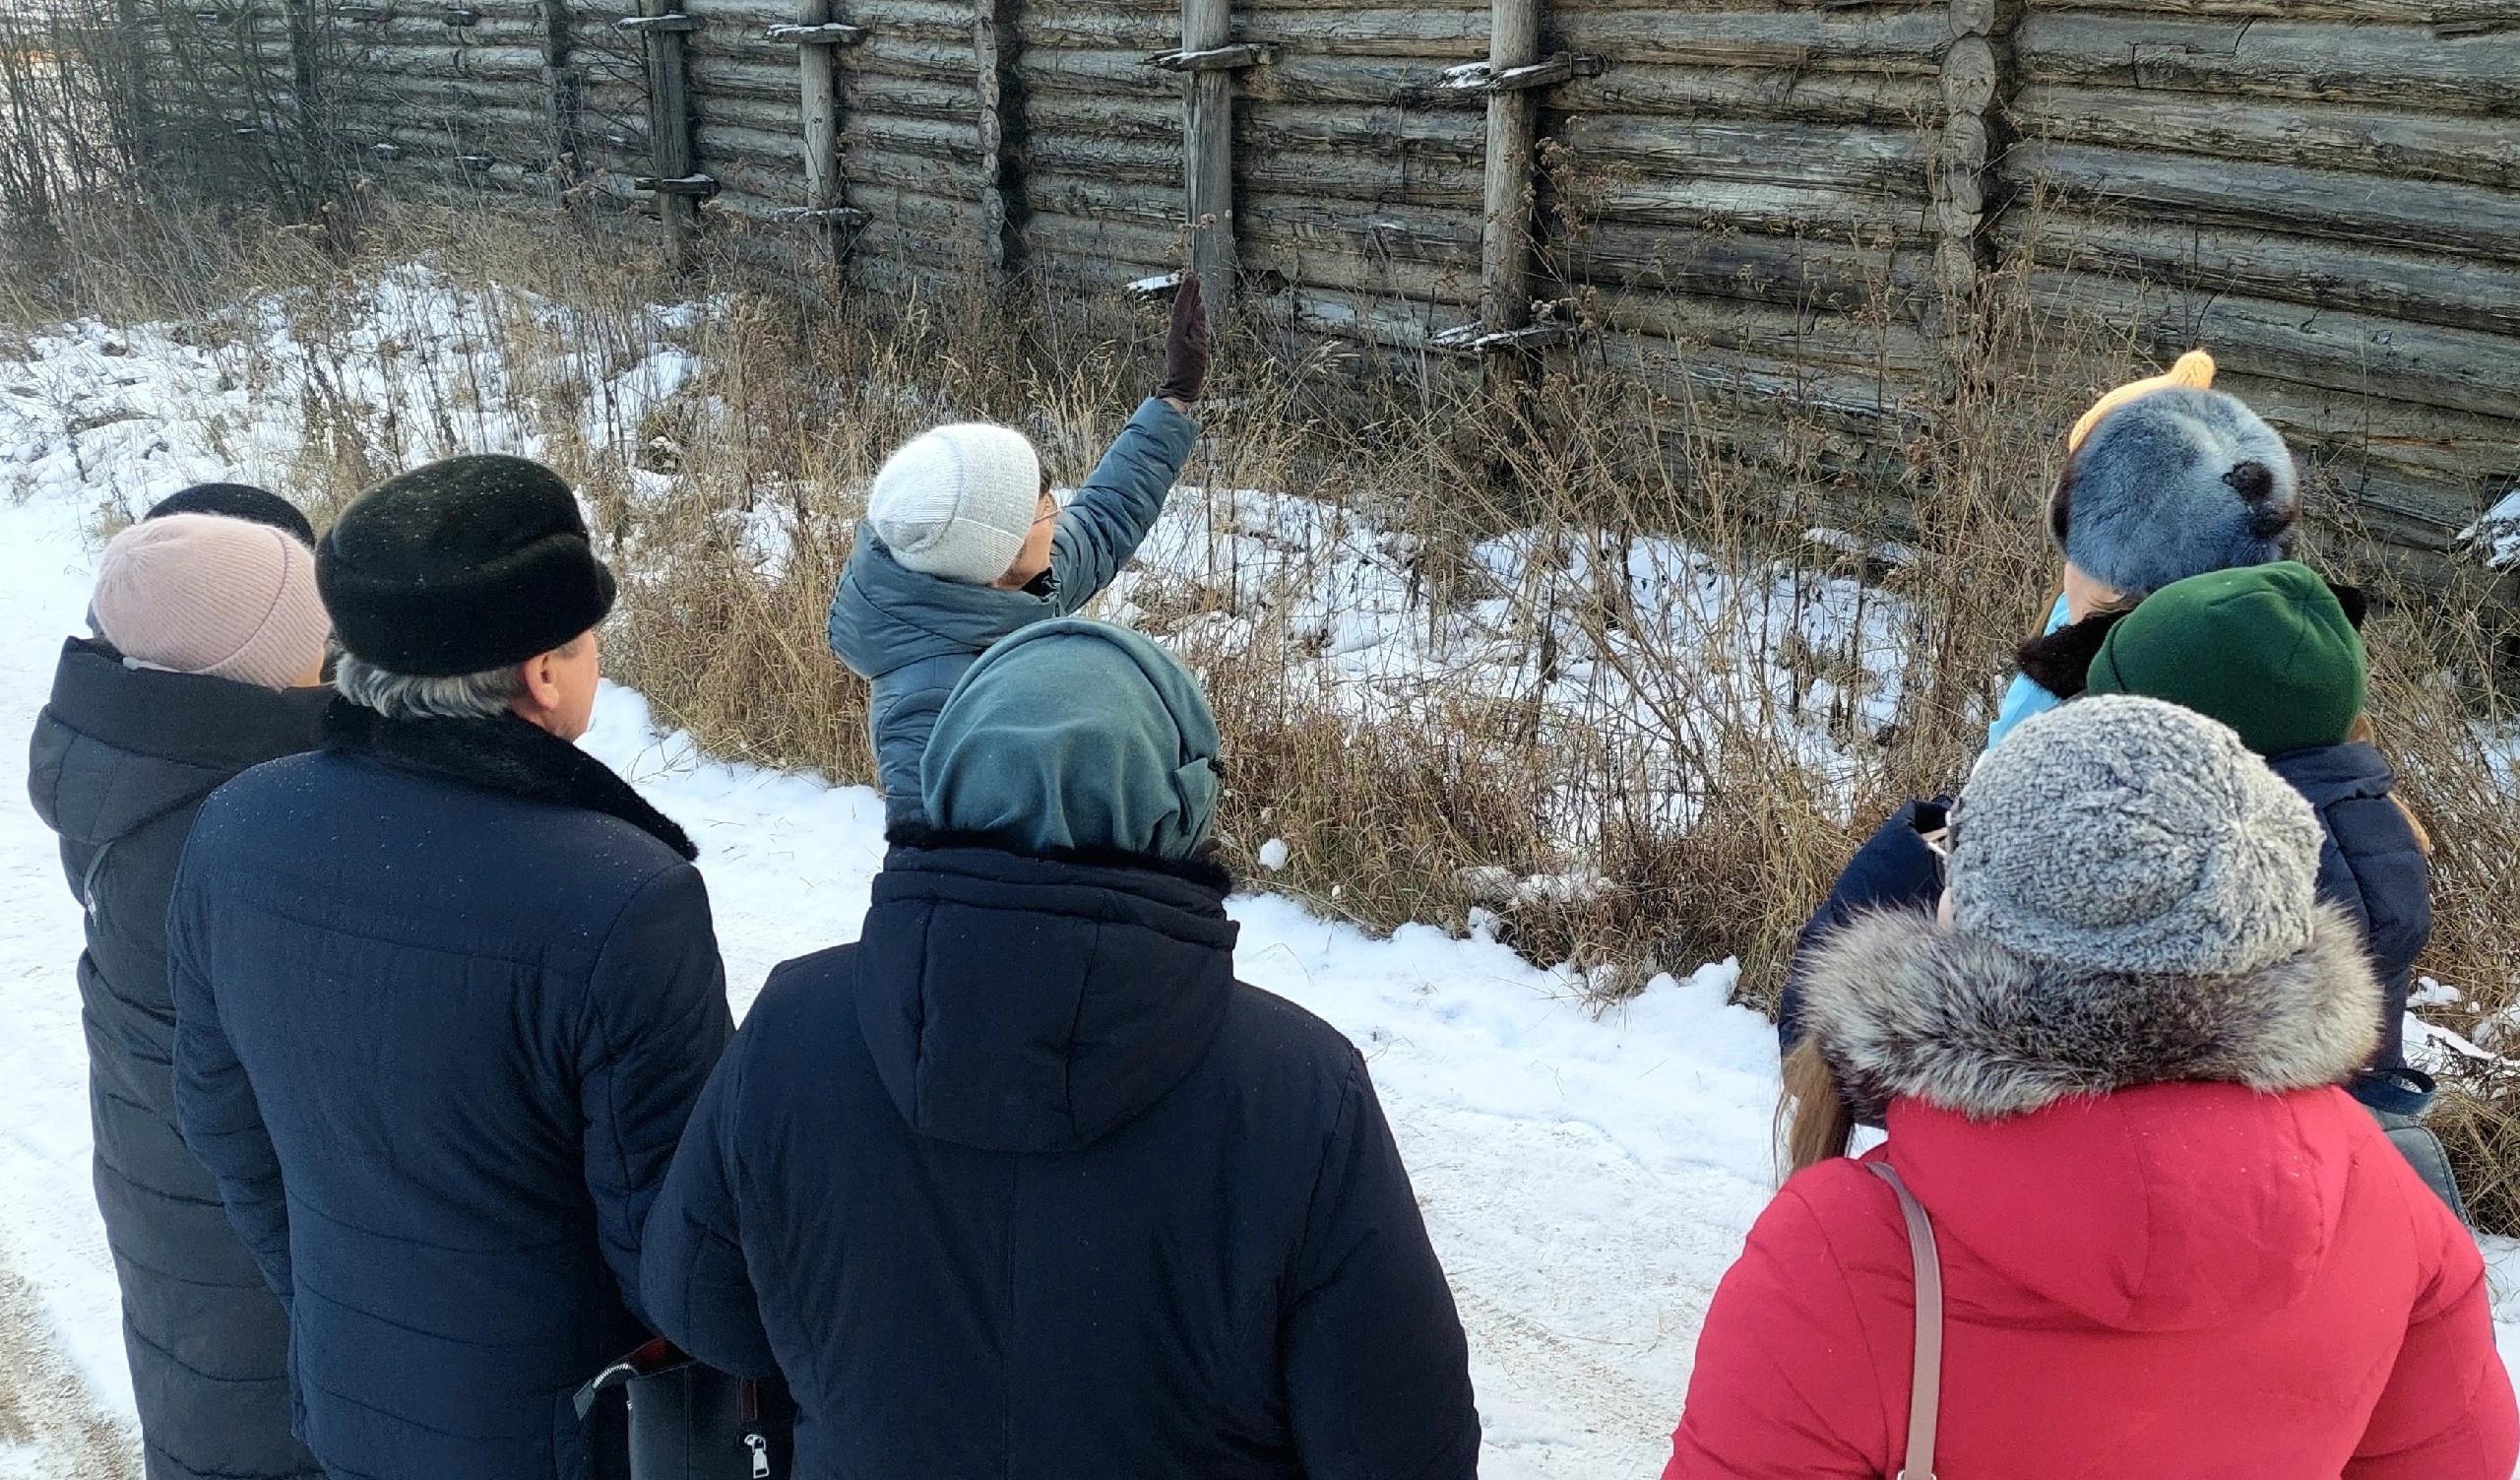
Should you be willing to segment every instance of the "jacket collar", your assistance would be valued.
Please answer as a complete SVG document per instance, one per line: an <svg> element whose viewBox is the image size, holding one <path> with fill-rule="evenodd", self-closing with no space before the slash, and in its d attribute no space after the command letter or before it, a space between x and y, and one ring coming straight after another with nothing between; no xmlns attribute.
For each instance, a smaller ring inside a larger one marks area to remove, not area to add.
<svg viewBox="0 0 2520 1480"><path fill-rule="evenodd" d="M121 751L194 767L222 777L275 758L313 747L331 695L326 688L274 690L215 676L128 667L117 650L100 639L73 637L65 643L46 709L51 721Z"/></svg>
<svg viewBox="0 0 2520 1480"><path fill-rule="evenodd" d="M894 849L930 854L973 851L1003 854L1012 859L1093 869L1132 870L1176 879L1221 899L1231 892L1235 884L1230 870L1215 859L1213 851L1191 860L1172 860L1116 848L1053 848L1034 850L1013 847L994 835L936 827L920 817L895 822L887 831L887 841Z"/></svg>
<svg viewBox="0 0 2520 1480"><path fill-rule="evenodd" d="M2352 921L2331 905L2319 905L2306 948L2257 971L2217 978L2157 977L2082 971L2050 965L1952 932L1912 911L1861 916L1823 943L1808 976L1802 1021L1859 1110L1877 1113L1894 1099L1914 1099L1981 1121L2026 1114L2074 1096L2099 1095L2142 1084L2182 1081L2234 1082L2266 1092L2342 1084L2370 1059L2376 1044L2381 993Z"/></svg>
<svg viewBox="0 0 2520 1480"><path fill-rule="evenodd" d="M697 859L697 849L681 828L651 805L611 770L574 745L517 718L390 720L363 706L337 699L324 715L324 745L329 751L363 756L395 768L541 803L601 813L624 821L665 844L687 861Z"/></svg>
<svg viewBox="0 0 2520 1480"><path fill-rule="evenodd" d="M2268 766L2318 807L2349 797L2383 797L2393 791L2395 773L2376 747L2366 742L2349 741L2338 744L2305 748L2268 757Z"/></svg>

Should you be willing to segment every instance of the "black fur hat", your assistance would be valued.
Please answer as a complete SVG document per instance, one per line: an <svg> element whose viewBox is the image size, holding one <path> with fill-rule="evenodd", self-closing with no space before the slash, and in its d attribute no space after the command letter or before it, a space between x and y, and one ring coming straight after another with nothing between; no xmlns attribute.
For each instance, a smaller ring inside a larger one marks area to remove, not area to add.
<svg viewBox="0 0 2520 1480"><path fill-rule="evenodd" d="M161 500L142 516L144 521L181 513L207 514L243 520L282 530L311 548L316 543L315 531L305 514L282 496L254 485L221 482L193 484Z"/></svg>
<svg viewBox="0 0 2520 1480"><path fill-rule="evenodd" d="M615 579L594 553L574 493L554 472L528 459L499 455L467 455L433 463L393 478L356 500L332 527L317 549L318 585L345 650L363 661L405 676L451 676L499 669L560 646L592 628L609 612L615 594Z"/></svg>

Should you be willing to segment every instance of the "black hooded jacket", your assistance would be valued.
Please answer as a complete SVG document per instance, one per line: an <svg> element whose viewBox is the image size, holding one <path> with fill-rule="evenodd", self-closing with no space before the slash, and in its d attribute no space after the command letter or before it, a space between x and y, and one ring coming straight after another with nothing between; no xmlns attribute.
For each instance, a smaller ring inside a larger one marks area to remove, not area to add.
<svg viewBox="0 0 2520 1480"><path fill-rule="evenodd" d="M30 745L30 790L36 812L57 833L68 886L87 911L87 947L77 968L90 1057L95 1189L121 1287L125 1340L153 1479L315 1476L314 1459L292 1439L283 1311L222 1214L215 1183L184 1146L176 1126L170 1062L175 1014L168 984L165 920L176 865L203 799L243 769L314 746L328 694L316 688L278 692L216 677L129 668L105 642L69 640Z"/></svg>
<svg viewBox="0 0 2520 1480"><path fill-rule="evenodd" d="M753 1376L784 1374L798 1402L797 1475L978 1477L1201 1476L1203 1480L1449 1480L1476 1474L1479 1439L1460 1321L1361 1059L1344 1037L1298 1007L1234 980L1223 878L1131 861L1039 860L939 839L888 859L859 941L777 969L704 1095L649 1225L644 1292L658 1327L709 1363Z"/></svg>

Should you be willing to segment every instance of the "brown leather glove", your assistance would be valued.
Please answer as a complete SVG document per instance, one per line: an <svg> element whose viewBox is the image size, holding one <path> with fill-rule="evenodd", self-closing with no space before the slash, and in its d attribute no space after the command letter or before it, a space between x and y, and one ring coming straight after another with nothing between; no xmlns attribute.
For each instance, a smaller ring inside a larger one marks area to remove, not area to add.
<svg viewBox="0 0 2520 1480"><path fill-rule="evenodd" d="M1201 398L1210 361L1208 324L1199 276L1194 271L1183 271L1175 294L1166 338L1163 377L1154 393L1159 397L1193 405Z"/></svg>

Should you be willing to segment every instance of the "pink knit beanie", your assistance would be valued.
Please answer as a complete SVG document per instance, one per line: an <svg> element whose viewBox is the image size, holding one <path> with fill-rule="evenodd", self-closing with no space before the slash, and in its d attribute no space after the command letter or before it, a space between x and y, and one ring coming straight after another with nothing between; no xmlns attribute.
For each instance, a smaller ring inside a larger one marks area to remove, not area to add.
<svg viewBox="0 0 2520 1480"><path fill-rule="evenodd" d="M220 677L277 690L297 684L321 662L332 627L317 591L312 551L286 534L265 525L206 514L176 514L135 524L107 544L99 564L91 607L100 635L130 660L147 667Z"/></svg>

